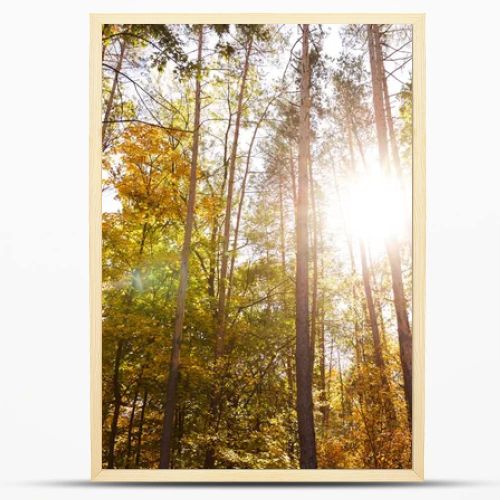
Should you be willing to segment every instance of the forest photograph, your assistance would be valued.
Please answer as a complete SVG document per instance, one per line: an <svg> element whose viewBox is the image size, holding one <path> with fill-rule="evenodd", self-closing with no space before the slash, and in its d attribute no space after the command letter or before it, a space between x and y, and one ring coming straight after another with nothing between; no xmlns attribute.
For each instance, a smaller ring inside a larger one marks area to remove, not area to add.
<svg viewBox="0 0 500 500"><path fill-rule="evenodd" d="M412 331L413 282L413 30L411 24L103 24L101 66L102 335L102 469L412 469L413 336Z"/></svg>

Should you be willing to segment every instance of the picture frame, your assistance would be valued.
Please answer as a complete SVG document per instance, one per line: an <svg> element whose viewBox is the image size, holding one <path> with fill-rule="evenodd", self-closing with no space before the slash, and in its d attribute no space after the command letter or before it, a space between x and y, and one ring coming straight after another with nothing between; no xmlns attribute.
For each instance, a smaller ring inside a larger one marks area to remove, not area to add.
<svg viewBox="0 0 500 500"><path fill-rule="evenodd" d="M298 483L341 482L415 482L424 480L424 337L425 315L425 90L425 15L408 13L353 13L331 14L324 13L304 14L267 13L199 14L132 14L98 13L90 15L90 168L89 172L90 284L91 442L91 480L102 482L173 482L180 483L203 482L283 482ZM242 23L253 24L276 23L361 24L413 24L413 191L412 195L413 275L413 397L412 468L399 470L381 469L318 469L314 470L296 469L232 470L210 469L107 470L102 467L102 394L101 379L102 373L101 288L102 284L101 269L101 87L101 32L103 24L152 24L157 23L185 24L212 23Z"/></svg>

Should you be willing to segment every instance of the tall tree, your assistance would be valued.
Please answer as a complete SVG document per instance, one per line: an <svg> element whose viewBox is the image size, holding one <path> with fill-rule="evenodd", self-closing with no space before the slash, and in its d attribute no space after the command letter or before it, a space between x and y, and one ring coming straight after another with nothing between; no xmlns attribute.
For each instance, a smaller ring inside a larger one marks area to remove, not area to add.
<svg viewBox="0 0 500 500"><path fill-rule="evenodd" d="M174 417L176 402L177 387L179 376L182 333L184 322L189 266L189 259L191 251L191 241L195 209L197 172L199 149L201 102L201 71L203 51L203 24L196 27L198 33L197 66L195 88L195 110L193 132L188 200L180 267L176 311L172 344L163 425L160 456L160 469L170 468Z"/></svg>
<svg viewBox="0 0 500 500"><path fill-rule="evenodd" d="M303 24L302 29L302 48L300 79L299 159L298 174L297 213L296 236L297 242L296 261L296 348L297 410L301 468L312 469L317 467L312 390L311 348L309 330L309 305L308 248L308 161L310 157L310 89L309 24Z"/></svg>
<svg viewBox="0 0 500 500"><path fill-rule="evenodd" d="M227 177L227 193L225 207L223 231L221 236L222 244L218 288L218 303L215 329L216 333L215 346L215 353L216 369L215 380L222 375L219 363L225 351L228 289L230 285L229 252L231 233L231 223L239 138L250 60L253 44L253 33L244 26L243 33L244 60L239 85L233 140L228 162ZM207 427L212 428L213 432L217 433L220 421L220 415L223 395L221 387L214 387L210 395L210 413L208 419L209 423ZM212 442L206 447L204 468L213 468L215 461L215 449ZM223 185L226 186L226 171Z"/></svg>
<svg viewBox="0 0 500 500"><path fill-rule="evenodd" d="M389 237L386 242L386 246L391 272L393 296L396 313L400 351L400 356L403 374L405 396L408 412L408 417L410 428L412 420L412 336L408 317L407 304L404 290L401 267L401 259L399 243L395 237ZM380 30L378 25L367 25L367 31L373 93L373 101L377 139L380 161L385 171L390 172L388 149L387 118L385 114L383 94L385 76L381 48Z"/></svg>
<svg viewBox="0 0 500 500"><path fill-rule="evenodd" d="M229 251L233 197L238 146L242 114L249 67L249 63L253 44L253 37L250 31L246 34L244 63L241 77L236 114L234 133L232 147L229 162L229 173L226 204L224 222L224 229L222 239L222 251L220 268L219 289L217 324L216 353L217 357L223 355L226 329L226 310L227 300Z"/></svg>

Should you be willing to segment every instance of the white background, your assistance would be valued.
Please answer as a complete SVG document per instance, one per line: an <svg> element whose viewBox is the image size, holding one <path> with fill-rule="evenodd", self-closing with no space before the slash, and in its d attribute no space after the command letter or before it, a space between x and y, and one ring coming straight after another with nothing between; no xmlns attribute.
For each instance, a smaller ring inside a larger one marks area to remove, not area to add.
<svg viewBox="0 0 500 500"><path fill-rule="evenodd" d="M444 499L500 499L499 281L500 232L499 97L499 17L493 1L368 1L340 0L273 3L263 0L234 4L230 1L82 1L16 1L2 4L0 103L0 316L1 348L0 473L6 498L56 499L61 498L251 498L262 495L293 499L311 495L320 498L418 498L439 496ZM363 12L427 12L427 139L428 245L426 367L426 484L411 486L317 486L311 491L295 486L226 487L118 486L88 484L89 471L88 175L88 12L172 12L179 9L186 12L276 11Z"/></svg>

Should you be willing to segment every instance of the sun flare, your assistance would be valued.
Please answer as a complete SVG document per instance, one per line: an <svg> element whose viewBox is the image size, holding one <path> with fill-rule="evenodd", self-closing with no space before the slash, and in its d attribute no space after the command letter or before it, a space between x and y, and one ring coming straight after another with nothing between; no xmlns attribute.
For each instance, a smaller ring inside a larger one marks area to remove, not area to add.
<svg viewBox="0 0 500 500"><path fill-rule="evenodd" d="M368 173L364 172L350 178L341 193L332 193L327 211L326 224L330 232L344 231L349 238L364 241L374 255L381 256L385 251L385 242L390 238L401 239L405 234L408 217L408 209L403 192L401 181L397 176L385 174L378 169L371 169ZM339 212L343 217L342 225L339 222Z"/></svg>

